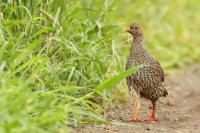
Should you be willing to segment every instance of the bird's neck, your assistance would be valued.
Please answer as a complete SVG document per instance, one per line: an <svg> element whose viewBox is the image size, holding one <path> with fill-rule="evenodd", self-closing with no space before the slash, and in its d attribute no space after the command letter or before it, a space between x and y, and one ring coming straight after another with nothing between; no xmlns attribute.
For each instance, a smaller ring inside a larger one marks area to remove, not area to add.
<svg viewBox="0 0 200 133"><path fill-rule="evenodd" d="M141 36L133 36L133 41L135 44L136 45L143 45L144 43L144 39L143 35L139 35Z"/></svg>
<svg viewBox="0 0 200 133"><path fill-rule="evenodd" d="M144 54L145 53L144 44L144 37L142 36L136 36L138 37L133 37L133 43L131 49L130 54L135 56L138 55L139 57L140 54Z"/></svg>

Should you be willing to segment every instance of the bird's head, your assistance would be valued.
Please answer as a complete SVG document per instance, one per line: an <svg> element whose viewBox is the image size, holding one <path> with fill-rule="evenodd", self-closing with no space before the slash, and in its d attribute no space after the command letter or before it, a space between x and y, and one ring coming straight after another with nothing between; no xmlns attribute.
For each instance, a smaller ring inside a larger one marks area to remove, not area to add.
<svg viewBox="0 0 200 133"><path fill-rule="evenodd" d="M126 32L128 32L135 38L141 36L143 36L143 30L141 26L137 23L134 23L130 25L126 30Z"/></svg>

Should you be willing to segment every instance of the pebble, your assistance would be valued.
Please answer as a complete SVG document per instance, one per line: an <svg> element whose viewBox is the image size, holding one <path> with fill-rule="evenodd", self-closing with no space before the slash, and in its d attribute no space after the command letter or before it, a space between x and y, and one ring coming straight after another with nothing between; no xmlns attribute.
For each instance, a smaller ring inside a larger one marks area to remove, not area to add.
<svg viewBox="0 0 200 133"><path fill-rule="evenodd" d="M176 104L175 99L169 98L167 100L167 105L170 106L175 106Z"/></svg>
<svg viewBox="0 0 200 133"><path fill-rule="evenodd" d="M152 130L153 129L152 125L150 125L146 127L146 130Z"/></svg>

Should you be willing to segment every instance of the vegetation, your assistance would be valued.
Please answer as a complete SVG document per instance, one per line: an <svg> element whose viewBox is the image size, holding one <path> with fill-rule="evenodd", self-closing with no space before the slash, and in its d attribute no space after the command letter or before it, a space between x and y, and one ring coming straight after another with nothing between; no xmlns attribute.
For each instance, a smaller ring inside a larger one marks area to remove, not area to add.
<svg viewBox="0 0 200 133"><path fill-rule="evenodd" d="M152 55L158 58L167 72L172 72L178 68L196 62L200 61L199 40L199 29L200 27L198 11L200 11L197 0L186 1L186 0L157 1L121 0L89 1L73 0L42 0L27 1L23 0L19 1L1 0L0 5L0 92L0 132L66 132L69 125L74 126L78 126L83 123L99 123L106 122L102 116L105 104L110 103L117 96L116 91L123 94L126 90L123 82L116 86L112 94L104 90L112 87L129 74L137 70L137 67L128 71L124 71L124 66L129 50L131 42L126 41L129 36L124 32L124 27L135 21L140 23L144 26L147 45L146 46ZM112 98L107 98L107 93L109 93Z"/></svg>

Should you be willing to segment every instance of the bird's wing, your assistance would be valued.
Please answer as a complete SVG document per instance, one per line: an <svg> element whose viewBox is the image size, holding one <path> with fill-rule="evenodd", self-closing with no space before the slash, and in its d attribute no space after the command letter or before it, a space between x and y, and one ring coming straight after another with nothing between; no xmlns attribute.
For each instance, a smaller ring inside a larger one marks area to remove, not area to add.
<svg viewBox="0 0 200 133"><path fill-rule="evenodd" d="M142 90L141 88L140 94L144 96L148 97L152 99L156 99L162 96L166 96L168 94L167 90L163 87L161 79L162 80L163 80L159 75L157 68L156 68L153 66L145 66L135 75L137 79L137 80L141 86Z"/></svg>
<svg viewBox="0 0 200 133"><path fill-rule="evenodd" d="M147 88L145 87L150 88L155 86L159 86L157 87L161 86L161 81L164 80L163 77L160 77L161 71L159 70L154 66L145 66L142 68L134 75L135 77L139 83L140 84L144 87Z"/></svg>
<svg viewBox="0 0 200 133"><path fill-rule="evenodd" d="M160 77L162 82L164 82L164 73L162 68L160 64L155 58L151 57L150 57L152 61L151 67L153 67L155 72L156 72L158 77Z"/></svg>
<svg viewBox="0 0 200 133"><path fill-rule="evenodd" d="M159 62L157 61L156 62L157 71L158 71L160 78L161 76L161 81L164 82L164 72Z"/></svg>

